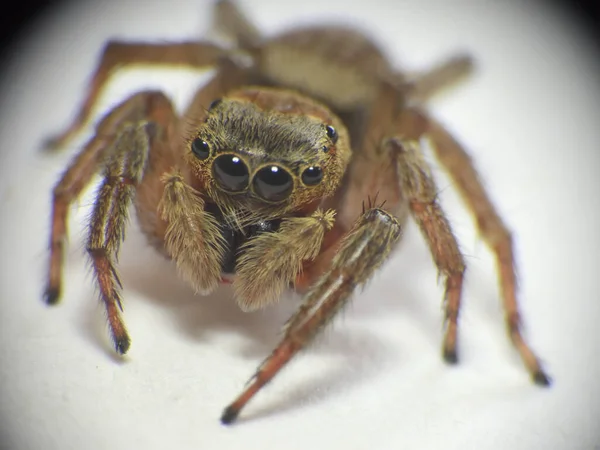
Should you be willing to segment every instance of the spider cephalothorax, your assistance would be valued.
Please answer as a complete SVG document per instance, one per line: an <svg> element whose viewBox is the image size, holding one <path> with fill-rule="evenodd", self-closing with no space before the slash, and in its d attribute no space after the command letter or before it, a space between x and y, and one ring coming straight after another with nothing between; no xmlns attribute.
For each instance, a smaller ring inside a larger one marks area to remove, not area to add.
<svg viewBox="0 0 600 450"><path fill-rule="evenodd" d="M219 206L226 216L242 226L248 223L284 216L333 194L339 185L351 155L346 129L342 122L323 105L295 92L269 88L249 87L232 92L210 105L205 120L190 140L187 160L199 183L195 186Z"/></svg>
<svg viewBox="0 0 600 450"><path fill-rule="evenodd" d="M508 333L536 384L550 384L540 362L521 335L511 235L491 203L464 148L419 105L469 72L472 62L465 56L453 58L425 73L409 76L394 71L382 52L360 32L334 26L295 30L265 40L229 0L216 2L216 24L238 44L232 50L210 42L137 44L111 41L105 49L82 108L69 128L50 143L60 147L87 122L101 89L114 69L129 64L176 64L199 68L217 66L215 77L198 91L181 118L163 92L143 91L128 98L108 112L54 189L48 281L45 296L49 304L59 301L68 207L100 169L104 174L91 215L87 247L117 352L126 353L131 342L121 317L121 286L115 266L130 204L134 204L142 231L153 245L174 261L181 276L199 292L212 292L223 280L232 281L237 303L245 310L261 308L277 300L290 285L305 296L302 304L286 325L283 337L238 398L223 411L222 422L231 423L243 407L346 304L357 286L365 283L383 263L402 236L403 223L411 216L420 227L445 286L443 356L447 362L457 362L457 332L465 263L449 223L438 201L438 191L421 151L421 138L429 138L434 152L475 217L481 235L496 256ZM236 64L241 52L246 54L251 64Z"/></svg>

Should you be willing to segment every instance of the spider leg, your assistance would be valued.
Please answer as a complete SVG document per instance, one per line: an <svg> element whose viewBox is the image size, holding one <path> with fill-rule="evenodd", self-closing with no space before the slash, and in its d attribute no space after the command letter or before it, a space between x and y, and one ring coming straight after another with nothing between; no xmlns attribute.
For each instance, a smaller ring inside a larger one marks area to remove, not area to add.
<svg viewBox="0 0 600 450"><path fill-rule="evenodd" d="M516 292L517 284L512 235L493 205L479 178L471 159L463 148L440 123L429 117L424 117L419 111L413 111L413 115L419 115L426 119L428 124L427 133L437 158L449 173L463 200L475 217L478 230L483 239L495 255L505 315L506 326L512 342L519 353L534 382L541 385L550 385L550 379L543 369L539 360L522 335L521 330L522 319L519 310Z"/></svg>
<svg viewBox="0 0 600 450"><path fill-rule="evenodd" d="M429 168L422 156L417 139L422 135L427 125L426 121L407 113L398 100L401 93L392 86L383 86L372 108L367 135L362 153L355 157L357 167L352 167L353 172L349 188L354 188L365 179L381 183L383 178L385 185L363 187L363 192L377 192L382 188L386 199L399 206L408 205L408 210L419 226L428 244L432 255L438 269L445 279L445 318L446 332L443 349L444 358L451 363L456 361L456 341L458 316L460 305L465 265L449 223L437 201L438 191ZM379 177L364 177L364 173L377 173ZM402 211L397 208L396 217L403 217ZM358 194L351 192L349 198L355 198ZM390 138L386 136L403 136L400 138Z"/></svg>
<svg viewBox="0 0 600 450"><path fill-rule="evenodd" d="M394 155L398 170L399 182L402 190L408 201L410 211L427 242L436 265L439 271L445 277L445 321L446 331L443 348L443 356L446 361L454 364L457 360L456 347L457 325L462 293L463 278L465 269L465 264L456 239L449 223L437 200L438 191L429 167L423 158L418 142L392 139L387 144Z"/></svg>
<svg viewBox="0 0 600 450"><path fill-rule="evenodd" d="M442 62L425 72L415 74L406 76L408 80L404 82L407 88L406 93L411 102L422 103L428 102L434 97L454 86L471 75L474 69L474 61L469 55L459 54Z"/></svg>
<svg viewBox="0 0 600 450"><path fill-rule="evenodd" d="M371 208L364 212L358 219L350 231L344 235L329 268L308 291L302 305L285 326L284 336L272 354L265 360L242 393L223 412L221 420L224 424L232 423L246 403L284 367L335 315L348 301L357 286L365 283L385 260L402 233L400 225L392 215L380 208Z"/></svg>
<svg viewBox="0 0 600 450"><path fill-rule="evenodd" d="M161 92L143 92L133 96L118 106L101 121L94 136L76 157L54 189L53 195L52 224L50 240L50 261L45 298L48 303L53 304L59 300L61 289L62 269L67 229L66 225L69 206L90 182L94 174L104 168L104 178L97 192L97 198L92 213L87 248L100 290L100 294L107 310L111 333L118 352L125 353L129 345L129 338L119 315L121 304L118 290L120 286L114 265L123 238L128 206L143 175L154 138L176 116L168 99Z"/></svg>
<svg viewBox="0 0 600 450"><path fill-rule="evenodd" d="M145 167L150 146L146 122L129 126L122 130L114 144L114 150L105 167L104 179L98 190L90 222L90 229L87 245L87 249L98 284L101 298L106 308L112 338L118 353L125 354L131 343L119 312L123 308L119 290L121 286L115 267L121 241L124 237L126 221L128 216L128 208L135 194L135 188L140 181Z"/></svg>
<svg viewBox="0 0 600 450"><path fill-rule="evenodd" d="M99 64L91 77L90 83L83 101L82 105L70 124L59 134L49 139L46 143L46 148L55 149L64 146L87 122L98 99L104 87L114 72L122 67L142 64L155 65L178 65L196 68L205 68L214 64L226 53L220 46L207 42L155 43L138 43L114 41L108 41L101 55Z"/></svg>
<svg viewBox="0 0 600 450"><path fill-rule="evenodd" d="M248 19L234 2L227 0L219 0L215 4L213 21L217 30L223 33L227 36L233 38L238 48L247 49L251 49L257 47L262 39L259 30Z"/></svg>

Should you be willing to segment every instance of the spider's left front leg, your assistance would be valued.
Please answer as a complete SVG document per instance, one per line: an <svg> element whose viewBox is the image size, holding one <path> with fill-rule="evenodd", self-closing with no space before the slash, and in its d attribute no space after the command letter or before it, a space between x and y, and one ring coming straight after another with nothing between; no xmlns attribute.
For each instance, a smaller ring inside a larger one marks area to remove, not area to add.
<svg viewBox="0 0 600 450"><path fill-rule="evenodd" d="M221 420L224 424L232 423L246 403L266 384L325 326L348 301L357 286L365 283L385 260L401 234L401 226L395 217L380 207L371 207L363 212L349 232L342 235L341 241L329 247L337 250L329 265L329 269L321 275L307 293L303 304L287 323L284 336L276 348L260 367L245 389L232 404L224 410ZM321 257L328 258L331 253L321 253Z"/></svg>

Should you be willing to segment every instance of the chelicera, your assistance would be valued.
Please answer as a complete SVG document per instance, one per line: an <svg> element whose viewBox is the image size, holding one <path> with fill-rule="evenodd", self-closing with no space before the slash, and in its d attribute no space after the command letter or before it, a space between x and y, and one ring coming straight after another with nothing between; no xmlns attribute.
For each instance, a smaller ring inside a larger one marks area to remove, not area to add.
<svg viewBox="0 0 600 450"><path fill-rule="evenodd" d="M149 242L174 261L182 278L202 294L214 291L223 280L232 283L238 305L245 310L261 309L278 300L289 286L304 294L303 303L287 323L281 341L234 402L225 409L221 421L231 423L248 401L329 322L350 299L356 287L368 281L401 239L404 223L411 216L419 226L445 284L443 358L452 363L457 361L457 330L465 263L449 223L438 201L438 190L421 150L422 140L427 139L475 218L480 234L496 256L508 332L534 382L546 386L550 382L539 361L522 336L516 294L514 258L511 235L489 199L465 150L424 108L426 101L467 74L472 66L469 56L457 56L413 78L394 70L379 49L361 33L344 27L328 26L292 30L266 40L230 1L219 1L215 7L215 23L237 43L233 49L212 42L158 43L108 42L82 106L71 125L49 144L53 147L63 146L88 120L100 92L115 69L130 64L180 65L217 69L215 77L197 91L185 113L179 117L169 99L158 90L135 93L104 115L92 136L67 169L54 189L48 281L45 296L48 304L59 301L68 208L99 170L104 172L91 215L87 247L117 353L126 353L131 343L121 316L121 285L117 275L116 262L130 204L135 206L139 223ZM241 52L252 61L249 65L238 63Z"/></svg>

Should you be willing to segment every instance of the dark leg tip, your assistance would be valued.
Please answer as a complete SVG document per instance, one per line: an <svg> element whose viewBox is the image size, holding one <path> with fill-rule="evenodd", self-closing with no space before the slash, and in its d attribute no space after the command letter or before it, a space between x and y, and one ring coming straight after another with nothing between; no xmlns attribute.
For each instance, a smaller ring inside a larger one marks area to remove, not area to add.
<svg viewBox="0 0 600 450"><path fill-rule="evenodd" d="M443 354L443 358L446 363L451 364L453 365L458 363L458 357L456 349L444 349Z"/></svg>
<svg viewBox="0 0 600 450"><path fill-rule="evenodd" d="M118 354L124 355L129 350L130 346L130 340L128 336L127 336L119 338L115 338L115 348Z"/></svg>
<svg viewBox="0 0 600 450"><path fill-rule="evenodd" d="M540 386L550 386L551 384L551 380L548 375L547 375L541 370L540 370L533 375L533 379L536 384Z"/></svg>
<svg viewBox="0 0 600 450"><path fill-rule="evenodd" d="M60 290L57 288L52 288L48 287L45 291L43 295L44 300L46 304L50 305L54 305L58 303L60 296Z"/></svg>
<svg viewBox="0 0 600 450"><path fill-rule="evenodd" d="M221 416L221 423L225 425L229 425L231 424L236 420L239 413L239 410L235 409L234 407L230 405L223 412Z"/></svg>

